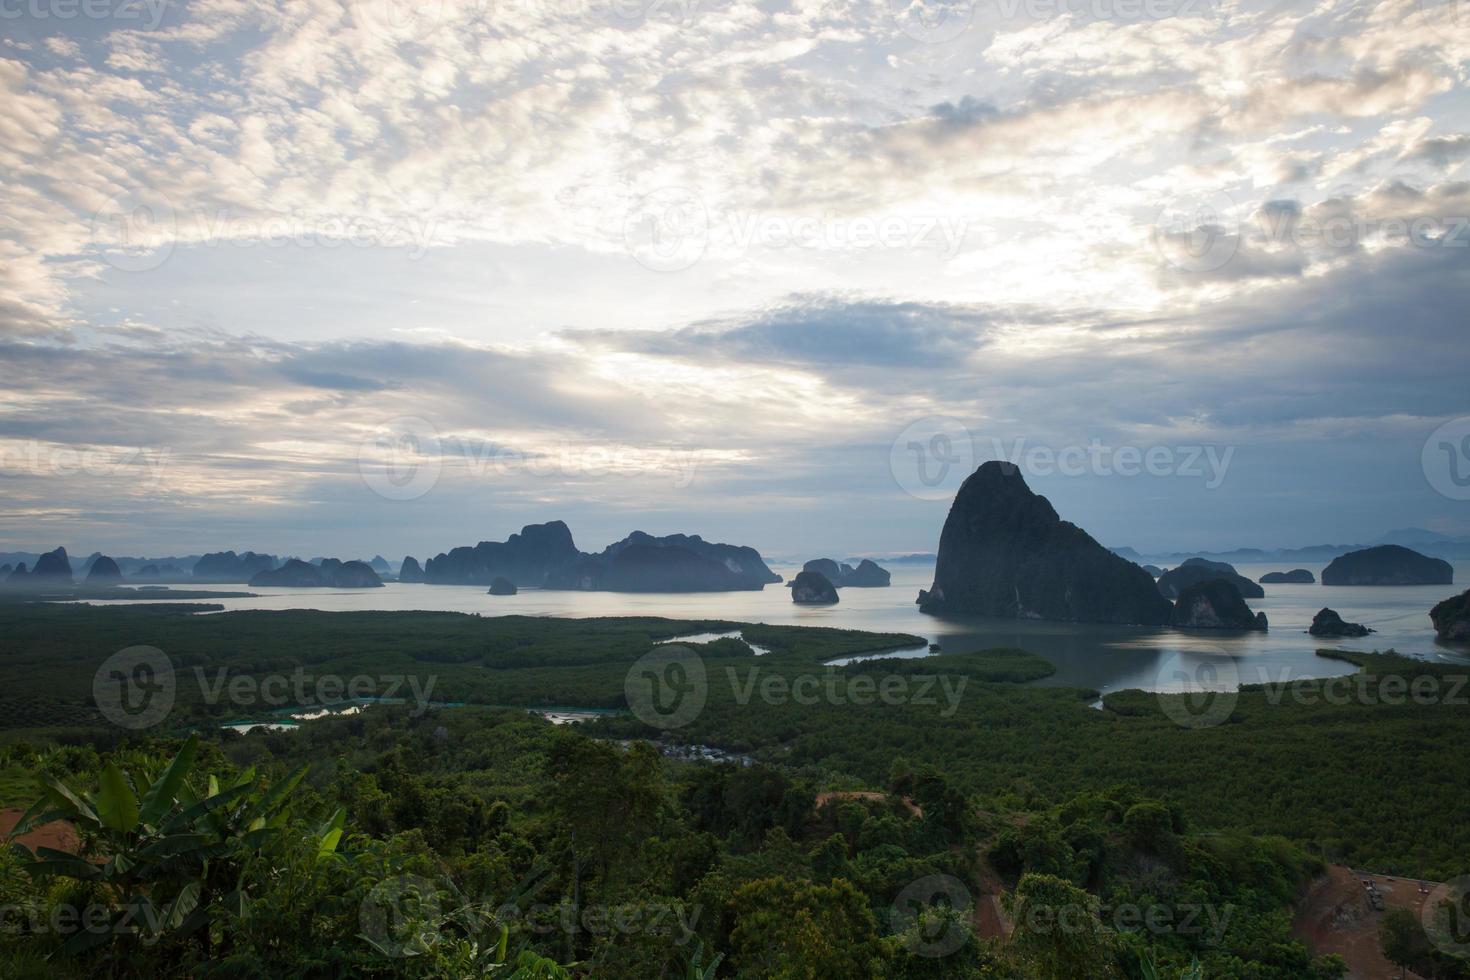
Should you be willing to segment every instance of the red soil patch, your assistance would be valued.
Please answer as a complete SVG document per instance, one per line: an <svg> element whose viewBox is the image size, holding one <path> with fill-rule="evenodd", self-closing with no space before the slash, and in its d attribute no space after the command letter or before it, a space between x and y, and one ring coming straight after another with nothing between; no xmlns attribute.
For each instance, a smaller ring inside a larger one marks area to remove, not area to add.
<svg viewBox="0 0 1470 980"><path fill-rule="evenodd" d="M40 846L76 854L80 842L74 827L66 821L53 821L14 839L32 850ZM0 812L0 840L8 840L11 832L17 824L25 811L18 809L7 809Z"/></svg>
<svg viewBox="0 0 1470 980"><path fill-rule="evenodd" d="M1418 916L1427 895L1421 889L1433 890L1435 883L1355 872L1347 867L1329 866L1328 873L1312 884L1300 905L1292 926L1293 935L1304 942L1316 954L1337 953L1348 963L1348 980L1389 980L1400 977L1400 970L1382 955L1379 930L1383 912L1372 908L1364 882L1371 881L1383 897L1385 908L1404 908ZM1408 980L1422 980L1416 973L1409 971L1402 974Z"/></svg>

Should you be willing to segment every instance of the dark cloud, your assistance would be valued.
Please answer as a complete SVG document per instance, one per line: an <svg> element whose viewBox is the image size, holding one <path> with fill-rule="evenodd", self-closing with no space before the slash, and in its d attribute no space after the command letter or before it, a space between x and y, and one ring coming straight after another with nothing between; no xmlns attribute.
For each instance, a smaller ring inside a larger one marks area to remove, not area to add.
<svg viewBox="0 0 1470 980"><path fill-rule="evenodd" d="M933 367L964 365L993 339L994 325L984 311L940 304L881 302L846 302L829 298L809 298L747 317L710 321L667 333L572 333L568 336L598 340L643 353L688 358L726 357L754 363L820 366Z"/></svg>

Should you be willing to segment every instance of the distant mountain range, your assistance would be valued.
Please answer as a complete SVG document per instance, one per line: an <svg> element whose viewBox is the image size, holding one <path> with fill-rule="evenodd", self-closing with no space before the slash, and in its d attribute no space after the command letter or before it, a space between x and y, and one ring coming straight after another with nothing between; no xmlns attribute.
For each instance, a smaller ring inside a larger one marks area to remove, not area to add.
<svg viewBox="0 0 1470 980"><path fill-rule="evenodd" d="M1369 541L1347 544L1325 544L1294 548L1263 549L1259 548L1241 548L1219 551L1206 550L1163 552L1141 552L1129 547L1111 548L1115 554L1139 563L1148 562L1161 565L1177 565L1190 558L1199 557L1232 563L1293 562L1326 562L1347 553L1379 545L1392 544L1411 548L1423 554L1448 560L1470 560L1470 536L1452 536L1420 528L1396 529Z"/></svg>
<svg viewBox="0 0 1470 980"><path fill-rule="evenodd" d="M1421 528L1394 529L1376 538L1358 543L1323 544L1294 548L1260 548L1244 547L1225 550L1141 551L1127 546L1108 549L1117 555L1137 563L1176 567L1192 557L1232 563L1325 563L1347 553L1387 543L1409 547L1425 555L1450 560L1470 560L1470 536L1454 536ZM224 578L195 575L195 566L204 558L209 565L229 552L210 555L193 554L157 557L111 556L125 579L144 578L166 581L236 580L245 583L259 568L240 568ZM742 573L750 565L756 579L779 579L761 565L753 549L708 544L695 537L672 536L658 540L636 532L597 558L611 559L619 548L638 541L679 545L722 562L734 557L732 565ZM927 565L936 563L935 553L866 554L844 559L855 566L867 557L887 565ZM33 569L43 552L11 551L0 553L0 567L24 564ZM83 559L70 558L73 577L83 580L102 553L94 552ZM400 563L375 555L371 560L359 559L381 575L396 575ZM441 581L479 581L479 577L464 574L464 568L443 569ZM542 554L538 568L520 578L540 585L548 569ZM588 558L569 546L566 554L556 556L549 564L560 565L573 558ZM294 556L261 555L271 568L278 568ZM475 552L475 548L450 551L451 565ZM309 564L321 565L323 558L313 556ZM506 546L490 543L496 552ZM488 561L486 565L499 565L500 561Z"/></svg>

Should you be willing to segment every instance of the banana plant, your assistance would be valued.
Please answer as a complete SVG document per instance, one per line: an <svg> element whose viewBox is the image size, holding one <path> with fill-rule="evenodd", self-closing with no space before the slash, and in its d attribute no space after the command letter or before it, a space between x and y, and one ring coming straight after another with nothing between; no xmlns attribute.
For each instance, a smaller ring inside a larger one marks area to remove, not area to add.
<svg viewBox="0 0 1470 980"><path fill-rule="evenodd" d="M1165 975L1158 966L1152 954L1147 952L1140 960L1140 968L1143 980L1165 980ZM1203 980L1204 975L1202 966L1197 959L1193 959L1189 967L1185 968L1179 975L1178 980Z"/></svg>
<svg viewBox="0 0 1470 980"><path fill-rule="evenodd" d="M702 962L704 950L702 940L696 939L687 970L686 980L714 980L718 966L723 962L724 953L717 954L707 963Z"/></svg>
<svg viewBox="0 0 1470 980"><path fill-rule="evenodd" d="M512 952L509 927L497 917L497 911L487 903L469 898L449 877L435 883L414 883L414 893L418 899L433 898L431 902L415 901L398 910L405 917L396 923L393 936L360 935L376 952L401 964L414 960L426 961L415 976L493 977L497 980L572 980L570 968L539 954L523 943ZM441 910L438 899L442 896L449 899L449 908ZM418 890L425 884L434 895L421 895Z"/></svg>
<svg viewBox="0 0 1470 980"><path fill-rule="evenodd" d="M224 788L212 774L202 795L188 782L198 754L198 737L191 735L177 755L151 780L146 773L127 773L110 760L102 767L96 794L79 793L49 774L39 775L41 799L25 813L11 833L12 847L32 878L65 877L94 886L107 896L110 916L105 928L84 928L70 936L62 949L73 955L126 936L151 944L166 937L181 939L196 936L208 949L210 909L217 905L232 911L243 907L246 894L242 876L246 857L266 847L285 825L287 797L305 775L305 766L265 791L258 790L253 768ZM86 856L40 846L33 852L13 838L34 828L58 820L71 822L89 843ZM317 831L319 857L334 853L346 818L340 810Z"/></svg>

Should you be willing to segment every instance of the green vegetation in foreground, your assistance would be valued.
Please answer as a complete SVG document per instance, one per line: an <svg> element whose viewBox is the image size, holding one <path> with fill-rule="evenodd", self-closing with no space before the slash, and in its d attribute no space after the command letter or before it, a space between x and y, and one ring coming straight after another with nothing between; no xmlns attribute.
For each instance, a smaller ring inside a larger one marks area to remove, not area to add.
<svg viewBox="0 0 1470 980"><path fill-rule="evenodd" d="M197 617L122 607L0 608L1 791L21 793L20 772L42 772L84 792L108 830L83 830L84 843L104 857L141 845L125 799L145 800L189 727L202 735L188 784L201 800L225 786L260 795L312 764L257 838L214 829L207 871L185 849L130 883L161 911L200 873L233 878L238 888L200 887L200 915L164 916L150 943L111 934L93 951L62 952L70 935L44 927L55 908L98 902L115 913L133 893L38 870L19 855L0 865L0 901L30 911L20 934L0 933L10 974L129 976L455 976L640 977L1184 977L1291 978L1340 976L1340 963L1313 959L1287 932L1293 899L1326 859L1443 880L1469 871L1470 833L1463 821L1470 711L1461 703L1340 699L1325 682L1242 690L1223 725L1183 729L1161 709L1170 699L1124 691L1091 710L1095 692L1018 685L1050 668L1024 651L988 651L823 667L828 659L916 644L918 638L705 621L491 618L435 613L234 613ZM235 677L411 674L438 699L475 705L417 712L407 705L382 705L281 733L218 731L220 716L249 714L248 706L209 704L191 687L194 667ZM662 637L736 629L773 652L759 657L737 639L697 646L708 680L707 704L689 725L666 733L624 713L567 729L489 704L622 706L628 668ZM163 648L180 668L179 703L164 724L140 734L107 727L90 700L92 675L105 656L136 643ZM1009 941L975 936L971 910L911 903L910 885L939 875L964 884L960 905L997 892L1019 925ZM1433 681L1448 698L1454 670L1381 653L1360 658L1367 688L1395 676ZM715 746L755 758L750 767L676 761L654 748L672 742ZM1191 910L1214 909L1216 928L1139 928L1132 911L1160 907L1176 925ZM365 930L361 910L385 897L394 894L391 935ZM1027 910L1083 909L1077 929L1053 930ZM851 697L887 681L914 696L900 704ZM607 927L608 911L661 917L623 930ZM881 790L879 799L840 796L815 808L820 792ZM820 680L816 701L793 698L804 677ZM343 815L337 847L322 852L339 810ZM166 809L176 817L191 806L182 796Z"/></svg>
<svg viewBox="0 0 1470 980"><path fill-rule="evenodd" d="M815 803L818 783L776 767L673 763L644 741L625 747L554 726L522 712L461 708L415 716L406 706L378 706L363 715L325 720L298 731L135 745L104 760L85 747L27 755L26 763L46 773L41 813L64 815L80 829L87 854L113 858L101 864L21 851L0 857L0 894L13 912L0 941L6 976L227 977L795 978L946 978L1002 980L1180 977L1196 963L1208 976L1277 980L1342 977L1339 960L1313 957L1288 935L1286 909L1321 864L1285 841L1192 832L1170 806L1131 791L1087 795L1028 814L986 815L933 768L895 766L887 794ZM1009 942L976 934L974 909L999 887L1019 926ZM53 928L62 909L86 910L94 929Z"/></svg>

